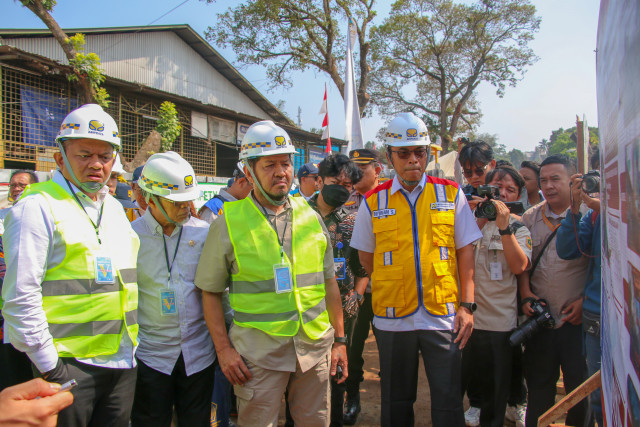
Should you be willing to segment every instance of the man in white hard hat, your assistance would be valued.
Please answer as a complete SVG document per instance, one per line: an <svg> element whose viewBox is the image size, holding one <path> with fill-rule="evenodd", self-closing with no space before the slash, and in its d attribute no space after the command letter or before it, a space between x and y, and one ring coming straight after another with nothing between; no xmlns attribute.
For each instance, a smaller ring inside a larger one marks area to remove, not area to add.
<svg viewBox="0 0 640 427"><path fill-rule="evenodd" d="M424 122L411 113L401 113L389 123L385 134L388 161L396 171L396 177L369 192L357 215L351 246L358 250L362 264L370 275L375 333L379 351L381 375L381 426L408 426L414 424L413 405L416 399L418 358L422 354L431 392L431 413L433 426L464 426L461 386L461 351L473 330L474 292L474 274L473 242L482 237L464 195L453 181L427 176L425 172L430 141Z"/></svg>
<svg viewBox="0 0 640 427"><path fill-rule="evenodd" d="M63 384L74 378L78 385L72 391L75 399L74 404L60 413L58 423L65 426L128 426L136 377L134 354L138 335L136 265L139 241L120 205L108 192L107 183L114 161L114 154L121 144L115 121L96 104L87 104L71 112L63 121L56 141L60 150L54 156L58 169L49 181L31 185L6 218L4 239L7 268L2 292L4 301L5 337L17 349L26 353L45 380Z"/></svg>
<svg viewBox="0 0 640 427"><path fill-rule="evenodd" d="M336 279L330 239L322 221L303 198L288 197L292 181L292 154L296 152L287 133L269 120L252 124L243 138L240 158L244 161L246 174L254 186L253 192L244 200L225 203L222 215L213 223L202 253L196 276L196 285L202 289L205 318L214 341L220 365L224 374L234 386L239 412L238 424L250 426L276 426L283 392L287 390L292 417L298 426L329 426L329 379L341 369L341 382L348 376L341 301ZM225 327L221 297L230 277L230 304L234 310L234 322L228 335Z"/></svg>
<svg viewBox="0 0 640 427"><path fill-rule="evenodd" d="M138 377L131 420L133 426L167 426L171 424L174 405L179 426L208 427L211 412L210 397L213 391L215 351L203 316L201 292L193 283L199 258L209 229L209 224L190 215L190 203L201 195L193 168L177 153L171 151L152 155L145 165L138 183L149 207L143 216L131 224L140 239L140 248L138 256L138 267L140 343L136 355L138 362Z"/></svg>

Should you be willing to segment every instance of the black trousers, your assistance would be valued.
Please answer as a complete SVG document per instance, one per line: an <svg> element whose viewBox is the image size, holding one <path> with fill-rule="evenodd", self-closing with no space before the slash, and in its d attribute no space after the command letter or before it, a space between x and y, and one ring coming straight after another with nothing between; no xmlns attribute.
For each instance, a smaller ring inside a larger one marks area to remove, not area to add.
<svg viewBox="0 0 640 427"><path fill-rule="evenodd" d="M430 389L432 423L434 427L465 427L461 386L461 352L457 344L453 342L455 337L452 331L419 331L397 332L384 331L374 328L379 351L381 372L381 427L397 426L410 427L415 423L413 407L416 400L419 358L420 353L423 359Z"/></svg>
<svg viewBox="0 0 640 427"><path fill-rule="evenodd" d="M349 372L349 376L345 382L346 391L347 395L347 399L354 398L358 395L360 384L364 379L363 374L364 359L362 355L364 350L365 342L369 335L371 323L373 319L372 298L370 293L365 293L363 303L360 307L353 331L350 348L348 354Z"/></svg>
<svg viewBox="0 0 640 427"><path fill-rule="evenodd" d="M478 388L480 400L480 426L485 427L502 427L504 423L504 418L510 386L512 350L508 340L511 333L480 330L475 329L463 351L462 358L462 387L464 391L472 378Z"/></svg>
<svg viewBox="0 0 640 427"><path fill-rule="evenodd" d="M527 390L524 379L523 358L523 348L522 344L512 347L512 356L511 379L510 390L507 403L511 406L521 405L526 403L527 397Z"/></svg>
<svg viewBox="0 0 640 427"><path fill-rule="evenodd" d="M0 343L0 390L15 385L25 382L34 378L31 366L31 362L26 354L17 350L10 344L4 344Z"/></svg>
<svg viewBox="0 0 640 427"><path fill-rule="evenodd" d="M214 364L197 373L187 376L183 357L181 353L170 376L155 370L142 362L138 359L138 378L135 390L135 397L131 419L132 427L170 427L174 405L177 414L178 426L183 427L209 427L211 412L211 397L213 392L214 376Z"/></svg>
<svg viewBox="0 0 640 427"><path fill-rule="evenodd" d="M538 330L525 344L524 359L525 378L527 383L528 393L528 402L526 418L526 427L537 427L537 418L554 405L556 393L556 384L559 378L560 369L562 369L564 383L567 394L573 390L586 380L587 374L586 362L582 352L583 348L582 325L573 325L565 322L560 328L551 330L547 329ZM567 426L583 426L587 411L587 400L583 400L569 410L565 422Z"/></svg>
<svg viewBox="0 0 640 427"><path fill-rule="evenodd" d="M137 368L127 369L116 369L99 367L82 363L72 358L60 358L58 364L46 380L62 384L74 378L78 385L71 391L74 397L73 404L59 413L57 425L63 427L128 427L135 388Z"/></svg>

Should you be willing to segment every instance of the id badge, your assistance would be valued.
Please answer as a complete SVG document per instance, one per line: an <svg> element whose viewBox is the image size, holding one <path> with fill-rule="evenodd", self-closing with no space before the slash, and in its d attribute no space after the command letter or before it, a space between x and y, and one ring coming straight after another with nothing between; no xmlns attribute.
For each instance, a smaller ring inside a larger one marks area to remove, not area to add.
<svg viewBox="0 0 640 427"><path fill-rule="evenodd" d="M96 284L114 284L114 274L112 262L111 257L107 256L95 256L95 280Z"/></svg>
<svg viewBox="0 0 640 427"><path fill-rule="evenodd" d="M163 289L160 291L161 311L161 315L166 316L177 315L176 297L174 289Z"/></svg>
<svg viewBox="0 0 640 427"><path fill-rule="evenodd" d="M277 264L273 266L274 273L275 289L276 293L282 293L291 292L293 289L292 277L290 268L288 264Z"/></svg>
<svg viewBox="0 0 640 427"><path fill-rule="evenodd" d="M346 267L345 258L341 257L337 258L334 258L335 276L336 280L344 280L346 276Z"/></svg>
<svg viewBox="0 0 640 427"><path fill-rule="evenodd" d="M502 266L501 262L491 262L490 265L490 276L491 280L493 280L498 281L503 280L502 270Z"/></svg>

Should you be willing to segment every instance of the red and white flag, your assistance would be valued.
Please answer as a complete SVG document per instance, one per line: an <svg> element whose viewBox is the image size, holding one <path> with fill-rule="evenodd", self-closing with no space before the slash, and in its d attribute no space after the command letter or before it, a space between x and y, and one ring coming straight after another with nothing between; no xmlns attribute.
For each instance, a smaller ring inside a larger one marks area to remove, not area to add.
<svg viewBox="0 0 640 427"><path fill-rule="evenodd" d="M329 122L327 100L327 93L326 82L325 87L324 97L321 109L319 114L324 116L322 124L323 132L320 140L327 140L325 152L330 154L331 150L331 143L329 127Z"/></svg>

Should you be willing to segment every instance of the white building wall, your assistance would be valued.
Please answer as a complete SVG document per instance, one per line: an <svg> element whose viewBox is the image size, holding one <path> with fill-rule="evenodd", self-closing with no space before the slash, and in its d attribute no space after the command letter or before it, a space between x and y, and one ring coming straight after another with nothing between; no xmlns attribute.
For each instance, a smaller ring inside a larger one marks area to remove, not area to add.
<svg viewBox="0 0 640 427"><path fill-rule="evenodd" d="M202 102L260 118L269 119L268 115L242 92L217 71L196 52L171 31L149 32L115 34L85 35L85 52L96 52L101 60L102 69L107 76L143 85ZM16 38L2 40L3 44L10 45L25 51L50 58L65 64L69 64L59 44L52 38Z"/></svg>

